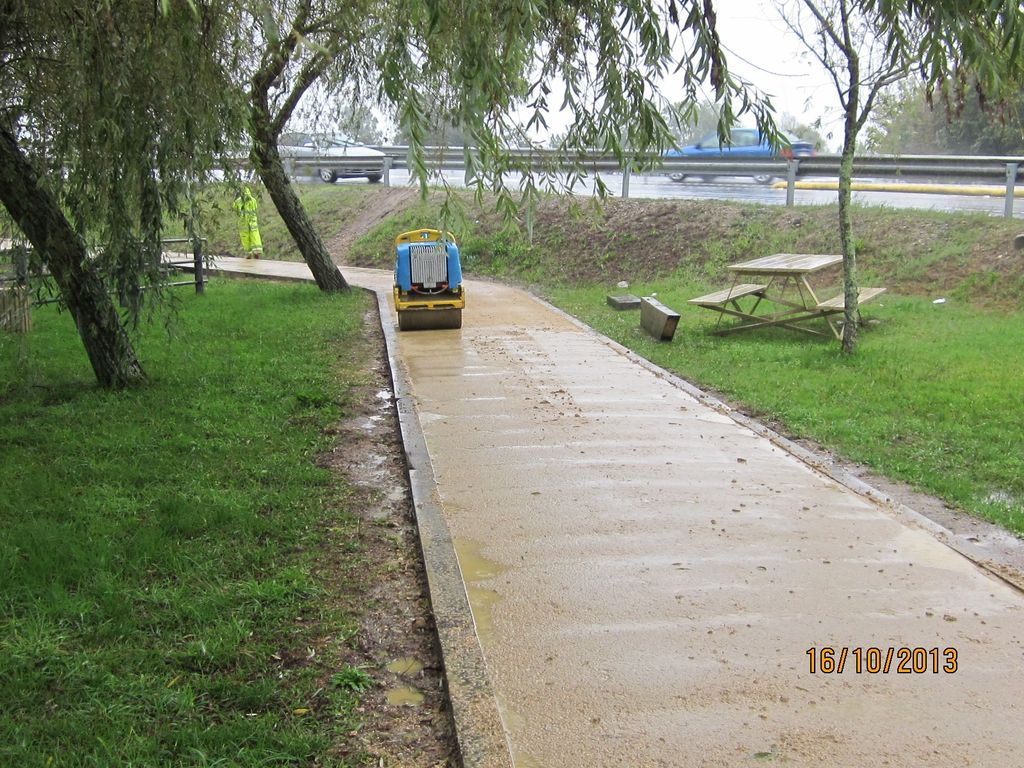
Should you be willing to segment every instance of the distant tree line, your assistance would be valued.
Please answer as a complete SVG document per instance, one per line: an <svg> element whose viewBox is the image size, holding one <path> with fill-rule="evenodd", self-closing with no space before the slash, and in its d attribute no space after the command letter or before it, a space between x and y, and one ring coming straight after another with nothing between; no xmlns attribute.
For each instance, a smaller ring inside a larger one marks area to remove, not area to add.
<svg viewBox="0 0 1024 768"><path fill-rule="evenodd" d="M929 99L926 87L917 83L904 82L879 97L875 106L873 122L865 130L865 147L868 151L883 154L929 154L1024 155L1024 91L1000 103L984 103L977 98L964 98L954 93L936 92Z"/></svg>

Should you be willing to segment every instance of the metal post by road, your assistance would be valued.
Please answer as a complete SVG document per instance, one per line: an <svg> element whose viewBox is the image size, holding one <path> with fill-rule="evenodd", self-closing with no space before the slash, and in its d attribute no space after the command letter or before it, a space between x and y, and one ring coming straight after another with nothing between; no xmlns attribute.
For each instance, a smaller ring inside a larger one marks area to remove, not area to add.
<svg viewBox="0 0 1024 768"><path fill-rule="evenodd" d="M203 259L202 238L195 237L193 240L193 252L195 283L195 289L197 294L204 294L204 284Z"/></svg>
<svg viewBox="0 0 1024 768"><path fill-rule="evenodd" d="M787 162L787 180L786 207L793 207L795 198L795 183L799 164L799 160L792 159Z"/></svg>
<svg viewBox="0 0 1024 768"><path fill-rule="evenodd" d="M629 162L627 161L623 168L622 175L622 180L621 195L622 199L629 199L630 167Z"/></svg>
<svg viewBox="0 0 1024 768"><path fill-rule="evenodd" d="M1006 163L1006 195L1004 213L1005 217L1012 218L1013 214L1015 190L1015 183L1019 165L1016 163Z"/></svg>
<svg viewBox="0 0 1024 768"><path fill-rule="evenodd" d="M392 164L392 159L389 155L384 158L383 169L383 176L382 180L385 187L390 187L390 172Z"/></svg>

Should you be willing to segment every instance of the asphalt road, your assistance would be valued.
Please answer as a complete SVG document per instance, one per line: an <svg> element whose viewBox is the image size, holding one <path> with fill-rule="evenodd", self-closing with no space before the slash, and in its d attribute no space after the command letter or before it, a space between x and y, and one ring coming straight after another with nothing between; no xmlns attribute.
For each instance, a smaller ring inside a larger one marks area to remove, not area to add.
<svg viewBox="0 0 1024 768"><path fill-rule="evenodd" d="M786 205L786 191L755 183L749 179L737 177L721 177L704 182L687 180L678 184L662 175L634 176L630 180L629 197L641 199L710 199L733 200L772 205ZM854 202L862 205L929 210L973 212L1003 216L1005 203L1002 196L949 195L894 192L853 192ZM796 190L795 201L797 205L824 205L836 202L836 192L811 190ZM622 174L609 174L603 177L613 195L621 195ZM391 182L395 187L410 184L408 171L401 169L391 170ZM463 173L456 171L446 171L443 178L453 186L462 186L464 181ZM1024 199L1017 199L1013 216L1024 219ZM592 183L578 189L578 194L593 194L593 187ZM358 179L336 182L347 184L366 184L365 180ZM319 179L302 178L305 183L321 183Z"/></svg>

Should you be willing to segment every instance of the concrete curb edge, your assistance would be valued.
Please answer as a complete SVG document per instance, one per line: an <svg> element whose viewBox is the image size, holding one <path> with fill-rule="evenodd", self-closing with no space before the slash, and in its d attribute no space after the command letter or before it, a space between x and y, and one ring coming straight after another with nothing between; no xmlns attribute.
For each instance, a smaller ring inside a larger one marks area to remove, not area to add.
<svg viewBox="0 0 1024 768"><path fill-rule="evenodd" d="M463 768L513 768L511 750L501 720L497 703L478 636L452 538L439 503L435 477L406 373L396 358L397 338L395 328L384 320L388 307L387 293L373 290L377 300L381 328L384 336L402 442L404 446L422 556L428 582L429 597L441 650L459 754Z"/></svg>

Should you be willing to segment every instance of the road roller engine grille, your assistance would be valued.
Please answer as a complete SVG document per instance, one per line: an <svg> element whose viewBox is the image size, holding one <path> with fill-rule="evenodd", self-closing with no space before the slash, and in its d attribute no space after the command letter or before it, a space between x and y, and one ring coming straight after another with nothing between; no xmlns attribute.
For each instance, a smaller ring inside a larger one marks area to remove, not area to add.
<svg viewBox="0 0 1024 768"><path fill-rule="evenodd" d="M431 294L446 290L449 286L448 273L448 252L444 243L436 242L425 244L412 244L409 249L412 287L413 292Z"/></svg>

